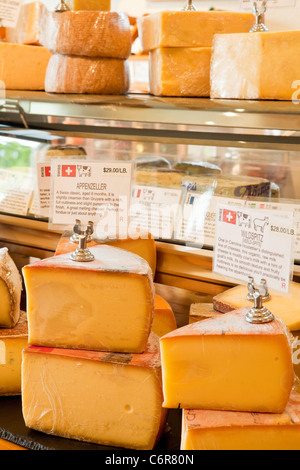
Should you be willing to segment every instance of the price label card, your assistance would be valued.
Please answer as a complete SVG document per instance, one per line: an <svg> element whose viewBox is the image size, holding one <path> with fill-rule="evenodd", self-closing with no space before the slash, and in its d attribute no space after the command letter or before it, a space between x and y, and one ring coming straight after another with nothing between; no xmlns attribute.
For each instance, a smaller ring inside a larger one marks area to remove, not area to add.
<svg viewBox="0 0 300 470"><path fill-rule="evenodd" d="M0 211L3 212L16 215L26 216L28 212L29 206L32 196L33 179L30 171L21 171L10 169L0 169Z"/></svg>
<svg viewBox="0 0 300 470"><path fill-rule="evenodd" d="M157 187L139 185L135 185L132 192L130 212L130 227L134 229L139 229L145 232L151 233L154 238L169 240L173 238L175 223L180 207L180 203L182 195L182 190L173 188Z"/></svg>
<svg viewBox="0 0 300 470"><path fill-rule="evenodd" d="M12 27L12 28L16 27L18 19L20 8L23 2L23 0L0 0L0 18L2 21L2 26L7 27Z"/></svg>
<svg viewBox="0 0 300 470"><path fill-rule="evenodd" d="M247 282L249 275L259 280L266 279L269 287L279 292L288 293L292 270L295 233L293 212L252 210L248 208L234 208L230 206L218 205L217 212L216 231L214 255L214 272L239 281Z"/></svg>
<svg viewBox="0 0 300 470"><path fill-rule="evenodd" d="M115 238L118 232L127 233L128 223L128 215L131 193L132 162L106 162L74 160L55 160L51 166L51 179L50 224L55 227L57 226L69 228L74 226L76 219L80 220L82 224L88 224L89 220L94 223L98 238Z"/></svg>

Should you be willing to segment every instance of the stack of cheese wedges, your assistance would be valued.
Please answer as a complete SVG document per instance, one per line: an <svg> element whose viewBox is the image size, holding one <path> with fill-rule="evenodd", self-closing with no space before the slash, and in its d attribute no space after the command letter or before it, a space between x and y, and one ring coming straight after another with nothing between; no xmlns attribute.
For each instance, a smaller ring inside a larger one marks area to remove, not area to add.
<svg viewBox="0 0 300 470"><path fill-rule="evenodd" d="M160 338L163 379L164 406L170 408L183 408L181 449L186 450L300 450L300 396L294 388L294 379L292 359L292 351L288 329L282 320L276 317L272 322L264 324L250 324L245 319L250 308L244 308L193 323Z"/></svg>
<svg viewBox="0 0 300 470"><path fill-rule="evenodd" d="M0 344L0 396L21 395L21 371L22 351L28 344L28 333L26 313L20 310L22 286L22 280L16 265L10 256L7 248L1 248L0 251Z"/></svg>
<svg viewBox="0 0 300 470"><path fill-rule="evenodd" d="M21 5L18 21L15 28L3 28L4 41L0 43L0 54L1 58L0 77L6 90L35 90L40 91L44 89L46 71L51 55L49 51L40 45L40 36L39 23L41 18L47 10L45 6L39 2L32 2L32 3Z"/></svg>
<svg viewBox="0 0 300 470"><path fill-rule="evenodd" d="M213 38L216 33L235 33L248 32L254 24L254 16L250 13L241 13L217 11L167 11L155 13L138 19L139 35L143 52L149 52L149 65L150 69L149 80L151 94L159 96L185 96L206 97L210 96L210 66Z"/></svg>
<svg viewBox="0 0 300 470"><path fill-rule="evenodd" d="M90 262L78 262L70 260L70 246L63 237L55 256L32 264L23 268L27 297L27 308L30 346L24 350L22 368L22 403L24 420L27 427L53 435L117 447L148 450L153 448L164 428L167 410L162 407L162 385L159 337L151 331L155 305L155 294L152 269L145 259L131 251L107 244L90 244L89 249L96 259Z"/></svg>
<svg viewBox="0 0 300 470"><path fill-rule="evenodd" d="M62 13L50 12L44 16L41 26L41 43L53 54L48 65L45 82L45 92L59 93L114 94L125 94L129 91L130 82L128 58L130 57L132 40L129 17L124 13L90 10L73 10ZM79 8L74 0L71 6Z"/></svg>

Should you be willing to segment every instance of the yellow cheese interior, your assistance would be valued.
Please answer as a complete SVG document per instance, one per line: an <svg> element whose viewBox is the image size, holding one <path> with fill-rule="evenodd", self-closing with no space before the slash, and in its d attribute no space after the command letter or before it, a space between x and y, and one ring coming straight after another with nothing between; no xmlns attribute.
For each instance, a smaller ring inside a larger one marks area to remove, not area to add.
<svg viewBox="0 0 300 470"><path fill-rule="evenodd" d="M44 90L44 85L47 67L51 56L50 52L43 47L15 44L0 42L0 55L1 59L0 76L0 80L4 82L6 89L21 90Z"/></svg>
<svg viewBox="0 0 300 470"><path fill-rule="evenodd" d="M236 426L231 428L227 426L219 429L191 429L183 433L182 442L181 446L183 450L265 450L300 450L300 426L286 426L273 424L273 426L252 426L254 427Z"/></svg>
<svg viewBox="0 0 300 470"><path fill-rule="evenodd" d="M0 327L10 327L12 322L11 314L12 306L11 294L4 280L0 278L0 300L1 298L0 305Z"/></svg>
<svg viewBox="0 0 300 470"><path fill-rule="evenodd" d="M159 48L150 52L149 58L150 74L150 91L153 95L176 96L185 96L206 97L210 96L210 71L211 47L185 48L173 48Z"/></svg>
<svg viewBox="0 0 300 470"><path fill-rule="evenodd" d="M120 352L143 352L150 332L153 319L154 302L151 285L147 276L113 272L86 271L67 269L42 269L31 267L24 272L27 294L27 310L29 326L29 343L44 346Z"/></svg>
<svg viewBox="0 0 300 470"><path fill-rule="evenodd" d="M160 431L163 420L161 380L155 370L147 367L139 367L106 363L40 354L25 353L22 371L23 382L22 389L23 412L26 426L49 434L106 445L137 449L152 449Z"/></svg>
<svg viewBox="0 0 300 470"><path fill-rule="evenodd" d="M164 398L164 406L170 408L207 409L258 412L282 412L286 406L291 390L293 379L293 372L290 348L285 335L255 336L246 335L242 336L203 335L198 337L191 336L187 337L161 338L161 344Z"/></svg>
<svg viewBox="0 0 300 470"><path fill-rule="evenodd" d="M111 0L66 0L66 3L71 10L93 10L106 11L110 11L111 7Z"/></svg>
<svg viewBox="0 0 300 470"><path fill-rule="evenodd" d="M28 339L24 337L22 338L0 338L0 395L21 395L21 371L22 351L28 344Z"/></svg>

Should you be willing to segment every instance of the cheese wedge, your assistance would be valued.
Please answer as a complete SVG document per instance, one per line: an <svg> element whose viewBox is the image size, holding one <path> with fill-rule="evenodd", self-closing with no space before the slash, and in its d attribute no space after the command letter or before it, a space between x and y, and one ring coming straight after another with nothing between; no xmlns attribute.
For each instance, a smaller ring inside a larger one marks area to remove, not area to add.
<svg viewBox="0 0 300 470"><path fill-rule="evenodd" d="M10 257L8 249L5 247L0 249L0 324L0 328L13 328L18 323L20 316L20 307L22 287L22 279L17 267L11 257Z"/></svg>
<svg viewBox="0 0 300 470"><path fill-rule="evenodd" d="M161 338L161 354L163 378L164 406L170 408L204 409L238 411L276 413L283 412L287 404L293 385L293 374L292 353L285 325L277 319L270 323L261 325L250 324L246 321L245 316L249 309L243 309L224 315L219 318L205 320L182 327Z"/></svg>
<svg viewBox="0 0 300 470"><path fill-rule="evenodd" d="M109 11L111 8L111 0L66 0L66 2L65 2L71 10L94 10Z"/></svg>
<svg viewBox="0 0 300 470"><path fill-rule="evenodd" d="M155 240L152 238L151 234L144 234L137 238L132 238L130 237L122 239L110 240L106 241L105 244L126 250L137 255L141 257L146 261L147 261L152 271L153 279L155 276L157 260L157 256ZM65 232L60 239L57 246L55 254L56 256L59 255L72 252L78 248L78 244L71 241L72 233L70 232ZM88 244L89 247L105 243L95 238L90 242Z"/></svg>
<svg viewBox="0 0 300 470"><path fill-rule="evenodd" d="M290 331L295 331L300 330L300 284L291 281L290 286L290 293L287 295L280 295L280 293L270 291L271 299L265 305L272 313L283 321ZM253 307L253 302L247 300L248 290L247 286L240 285L230 289L214 297L213 301L214 309L221 313L225 313L245 307Z"/></svg>
<svg viewBox="0 0 300 470"><path fill-rule="evenodd" d="M179 171L170 169L160 168L162 169L138 169L136 172L136 183L139 184L152 185L166 187L181 187L182 179L186 176L184 172Z"/></svg>
<svg viewBox="0 0 300 470"><path fill-rule="evenodd" d="M187 48L175 48L169 47L167 48L159 48L151 51L149 55L150 85L150 93L156 96L175 96L210 97L210 71L211 47Z"/></svg>
<svg viewBox="0 0 300 470"><path fill-rule="evenodd" d="M127 251L105 245L101 245L89 248L96 258L92 262L77 262L71 260L69 254L57 256L36 262L23 268L23 272L27 294L27 310L29 326L29 343L42 346L118 352L142 353L145 349L152 325L154 312L154 287L151 270L147 262L140 257Z"/></svg>
<svg viewBox="0 0 300 470"><path fill-rule="evenodd" d="M223 314L216 311L215 311L212 303L196 303L198 304L193 304L190 306L189 319L189 323L195 323L199 321L204 320L211 318L216 318L222 316Z"/></svg>
<svg viewBox="0 0 300 470"><path fill-rule="evenodd" d="M132 42L129 18L125 13L97 11L69 11L62 14L51 12L44 16L41 22L41 44L53 53L69 55L103 58L107 58L128 59L131 53L131 48Z"/></svg>
<svg viewBox="0 0 300 470"><path fill-rule="evenodd" d="M46 7L40 2L30 2L32 3L23 4L20 9L17 24L15 28L6 28L5 36L5 40L10 43L22 44L27 45L41 45L40 40L40 23L41 19L47 12Z"/></svg>
<svg viewBox="0 0 300 470"><path fill-rule="evenodd" d="M23 354L22 377L22 404L24 420L27 427L48 434L110 446L151 451L163 431L167 413L162 407L162 393L161 370L158 338L151 334L145 353L137 355L54 349L32 346L25 349Z"/></svg>
<svg viewBox="0 0 300 470"><path fill-rule="evenodd" d="M252 413L206 410L183 410L182 425L181 450L221 450L225 451L230 450L266 450L272 450L276 451L283 450L300 450L300 396L297 392L292 392L288 403L284 412L280 414Z"/></svg>
<svg viewBox="0 0 300 470"><path fill-rule="evenodd" d="M47 67L51 56L51 54L46 48L29 45L9 44L11 43L0 42L0 55L1 59L0 76L0 81L4 82L6 90L27 90L40 91L44 90L45 85L44 85Z"/></svg>
<svg viewBox="0 0 300 470"><path fill-rule="evenodd" d="M159 295L155 295L155 299L154 322L153 320L152 330L157 336L161 337L177 328L177 324L175 316L173 311L169 303Z"/></svg>
<svg viewBox="0 0 300 470"><path fill-rule="evenodd" d="M91 94L119 95L128 93L130 83L130 79L128 61L118 59L81 57L77 56L67 56L54 54L49 61L45 79L45 91L50 93Z"/></svg>
<svg viewBox="0 0 300 470"><path fill-rule="evenodd" d="M19 321L15 327L13 328L0 329L0 396L21 395L21 373L22 351L24 348L28 346L28 334L27 317L26 312L21 312Z"/></svg>
<svg viewBox="0 0 300 470"><path fill-rule="evenodd" d="M247 33L235 35L216 35L213 48L211 71L211 98L216 98L278 100L291 100L295 91L294 82L300 79L300 63L294 58L298 53L298 45L300 37L300 31L282 31L284 32Z"/></svg>
<svg viewBox="0 0 300 470"><path fill-rule="evenodd" d="M242 13L223 11L163 11L144 16L138 19L138 30L142 49L147 52L160 47L211 47L213 42L213 38L216 33L240 33L250 31L254 23L254 16L250 13Z"/></svg>

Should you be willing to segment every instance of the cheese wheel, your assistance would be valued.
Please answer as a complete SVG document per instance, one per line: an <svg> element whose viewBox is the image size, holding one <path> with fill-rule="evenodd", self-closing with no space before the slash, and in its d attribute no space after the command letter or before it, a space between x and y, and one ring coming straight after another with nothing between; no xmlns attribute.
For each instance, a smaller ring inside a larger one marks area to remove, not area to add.
<svg viewBox="0 0 300 470"><path fill-rule="evenodd" d="M50 13L44 16L41 22L41 34L40 41L44 47L53 53L91 57L102 57L124 59L130 58L131 50L131 46L132 42L130 24L128 16L124 13L101 11L70 11L63 14Z"/></svg>
<svg viewBox="0 0 300 470"><path fill-rule="evenodd" d="M84 57L58 55L54 54L51 58L48 65L45 82L45 91L51 93L95 94L118 95L125 94L129 91L130 79L128 62L118 59L111 59L105 58L99 59L95 59Z"/></svg>

